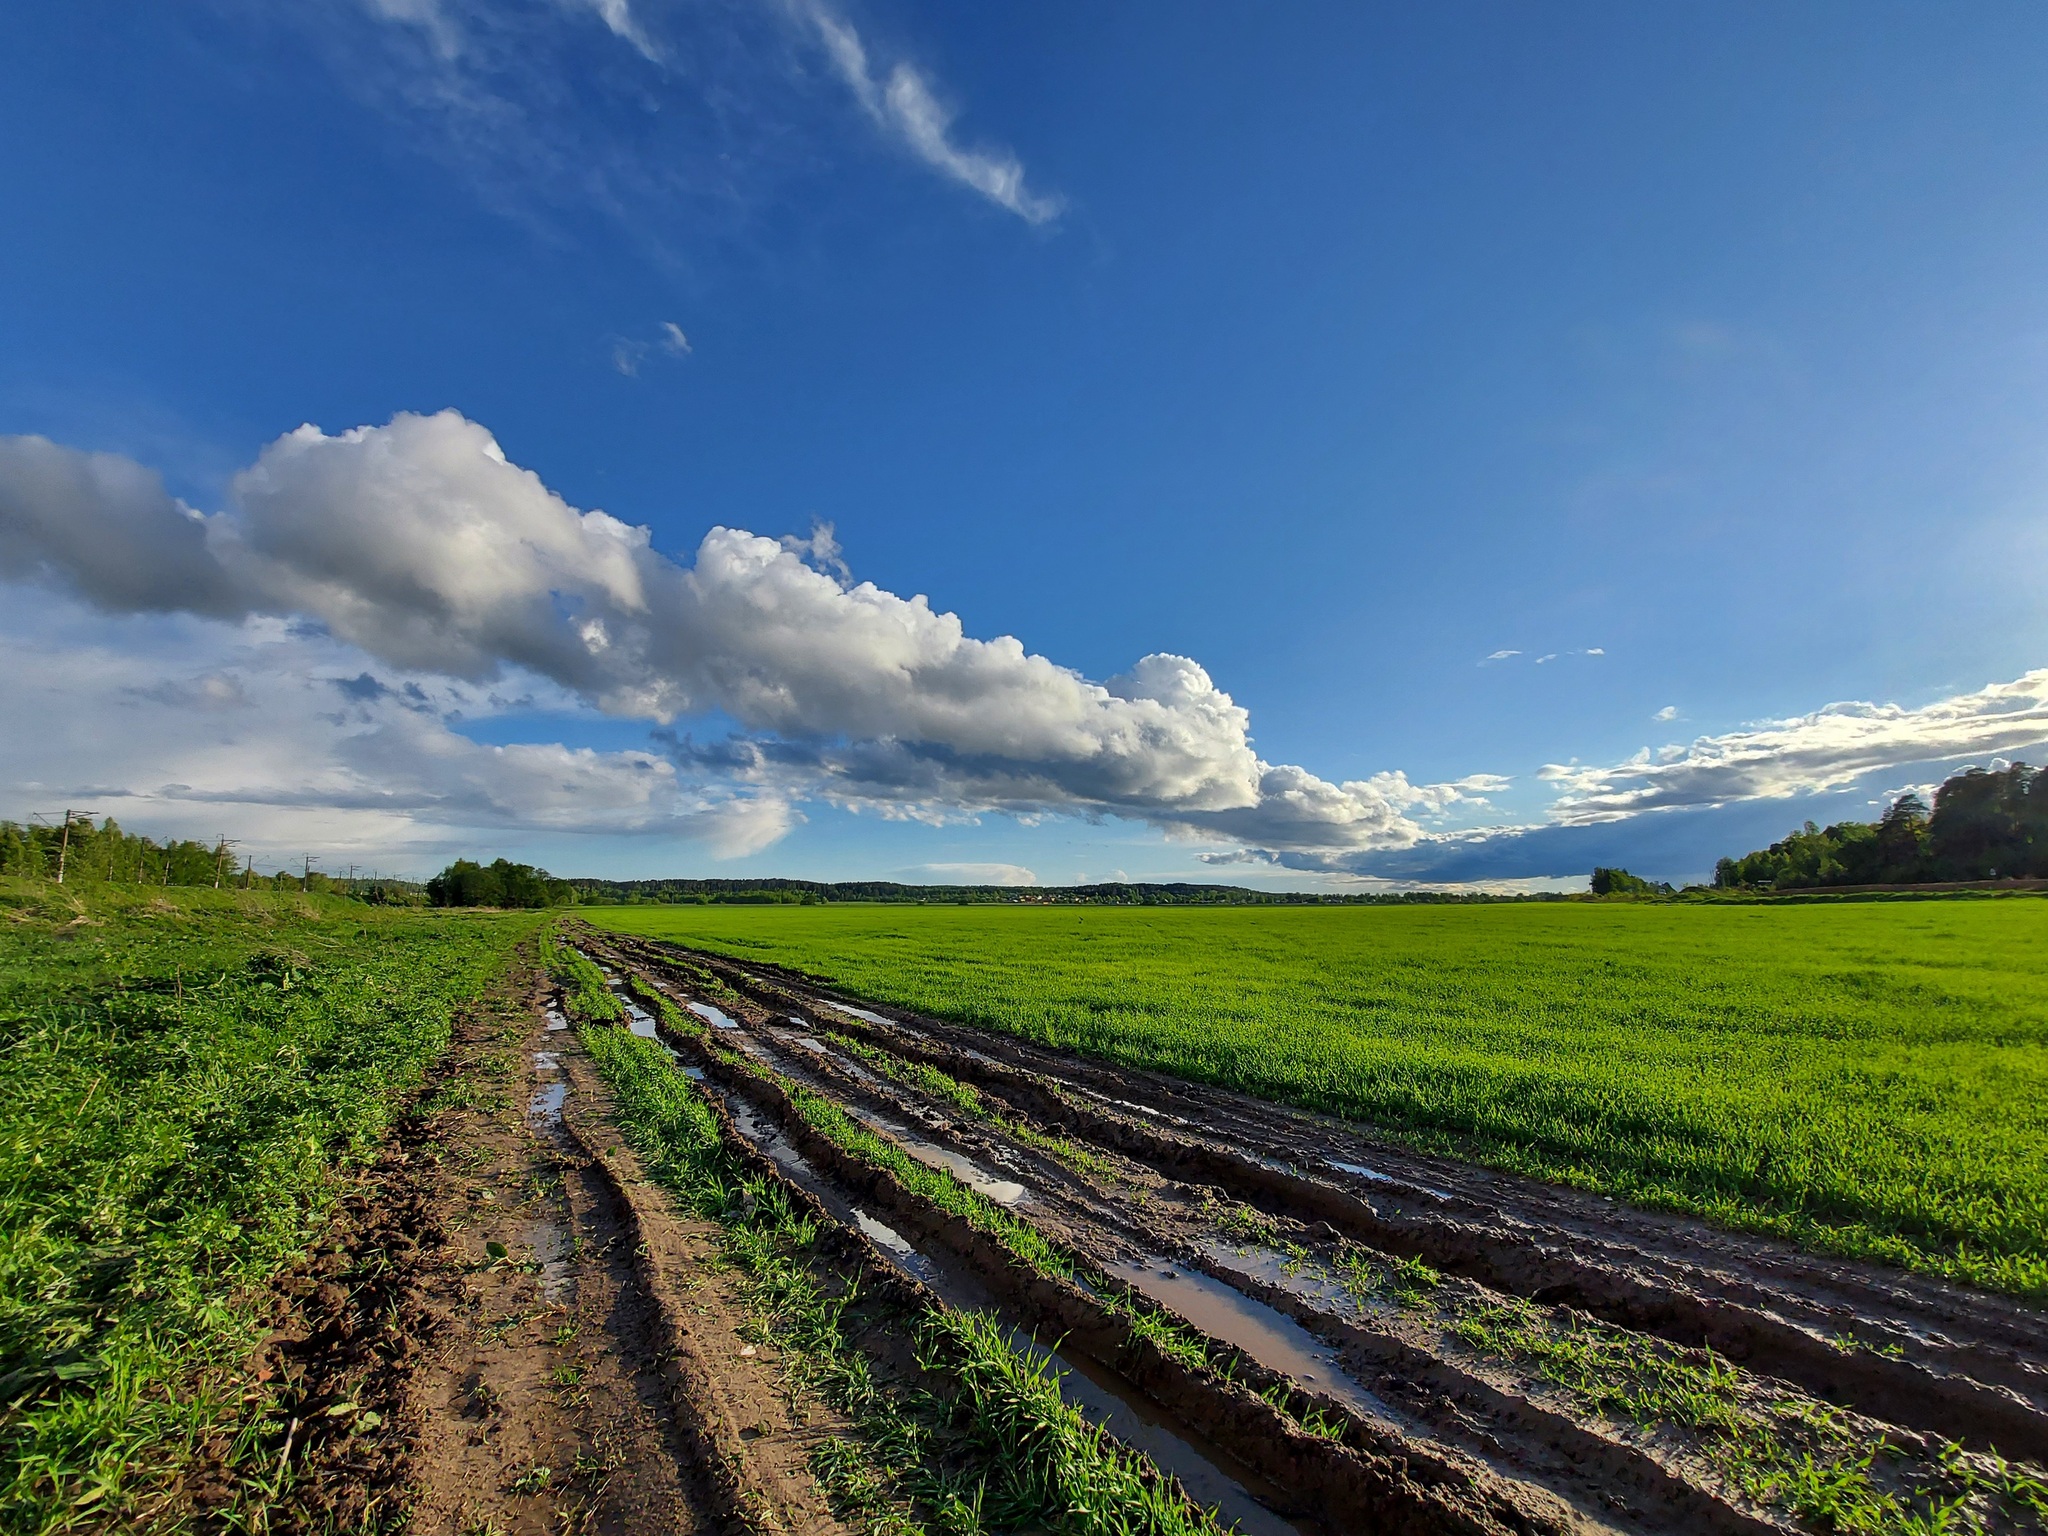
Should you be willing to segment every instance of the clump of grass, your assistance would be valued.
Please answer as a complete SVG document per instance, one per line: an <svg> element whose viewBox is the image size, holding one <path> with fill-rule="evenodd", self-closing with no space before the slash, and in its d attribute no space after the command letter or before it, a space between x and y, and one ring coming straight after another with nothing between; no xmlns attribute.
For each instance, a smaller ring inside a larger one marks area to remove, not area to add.
<svg viewBox="0 0 2048 1536"><path fill-rule="evenodd" d="M147 904L109 887L67 898L91 925L21 916L0 930L0 1404L0 1526L25 1533L131 1521L163 1500L189 1446L225 1436L245 1460L284 1434L266 1399L246 1401L236 1371L259 1336L264 1284L317 1235L341 1171L371 1156L393 1106L448 1043L453 1009L503 967L534 919L400 913L336 899L199 891L152 892ZM14 882L0 881L17 911L36 911Z"/></svg>
<svg viewBox="0 0 2048 1536"><path fill-rule="evenodd" d="M562 943L552 930L542 937L540 963L563 988L565 1009L572 1018L592 1022L620 1022L626 1017L623 1005L609 989L601 969L572 945Z"/></svg>
<svg viewBox="0 0 2048 1536"><path fill-rule="evenodd" d="M922 1382L886 1381L857 1344L848 1314L861 1300L817 1260L815 1224L792 1205L779 1184L751 1177L723 1145L710 1110L656 1044L616 1030L586 1029L583 1038L614 1091L622 1127L655 1178L688 1209L721 1224L726 1251L744 1277L767 1334L783 1352L792 1378L849 1417L855 1433L822 1442L810 1463L841 1514L872 1536L917 1536L1033 1527L1076 1536L1215 1536L1214 1520L1184 1500L1143 1460L1117 1446L1062 1399L1051 1367L1018 1349L994 1319L936 1308L898 1320L912 1332Z"/></svg>
<svg viewBox="0 0 2048 1536"><path fill-rule="evenodd" d="M1813 1529L1849 1536L1937 1536L1984 1532L1986 1506L2002 1504L2006 1515L2048 1524L2048 1487L1997 1458L1974 1458L1948 1443L1933 1466L1920 1466L1903 1493L1872 1474L1879 1454L1903 1463L1906 1452L1870 1442L1847 1425L1838 1411L1804 1399L1762 1398L1747 1390L1738 1369L1711 1350L1685 1351L1590 1321L1559 1322L1528 1302L1512 1300L1472 1306L1451 1324L1451 1333L1488 1354L1523 1361L1594 1413L1647 1426L1680 1425L1693 1433L1722 1472L1756 1502L1785 1509Z"/></svg>
<svg viewBox="0 0 2048 1536"><path fill-rule="evenodd" d="M999 1114L979 1090L928 1064L909 1060L884 1049L843 1034L827 1031L825 1037L883 1074L914 1087L971 1118L995 1124L1008 1136L1049 1156L1081 1174L1106 1181L1116 1178L1115 1165L1093 1152L1063 1137L1044 1132L1022 1120Z"/></svg>

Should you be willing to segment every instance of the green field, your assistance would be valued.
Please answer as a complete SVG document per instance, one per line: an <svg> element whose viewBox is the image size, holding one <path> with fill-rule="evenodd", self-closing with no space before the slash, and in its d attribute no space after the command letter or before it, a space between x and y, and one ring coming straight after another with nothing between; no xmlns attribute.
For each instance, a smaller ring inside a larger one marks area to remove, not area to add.
<svg viewBox="0 0 2048 1536"><path fill-rule="evenodd" d="M266 1395L248 1393L238 1371L260 1334L265 1282L306 1248L345 1168L374 1147L393 1105L448 1043L453 1008L504 968L514 942L536 930L538 918L389 912L337 898L96 885L78 888L0 878L0 1530L39 1533L89 1523L114 1529L160 1508L195 1447L226 1442L236 1462L273 1430ZM261 1503L266 1468L251 1469L240 1497Z"/></svg>
<svg viewBox="0 0 2048 1536"><path fill-rule="evenodd" d="M643 906L583 909L599 925L789 965L862 995L1128 1064L1155 1067L1370 1121L1416 1145L1799 1241L2048 1300L2048 901L2019 899L1821 906L1542 904L1465 907L1285 908Z"/></svg>

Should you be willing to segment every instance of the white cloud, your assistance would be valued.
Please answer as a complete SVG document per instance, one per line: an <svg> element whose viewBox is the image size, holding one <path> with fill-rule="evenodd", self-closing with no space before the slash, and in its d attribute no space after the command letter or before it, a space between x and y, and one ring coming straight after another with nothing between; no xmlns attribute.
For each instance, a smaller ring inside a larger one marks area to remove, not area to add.
<svg viewBox="0 0 2048 1536"><path fill-rule="evenodd" d="M901 872L901 877L906 883L976 885L1026 887L1040 884L1037 875L1030 868L1008 863L941 862L914 866Z"/></svg>
<svg viewBox="0 0 2048 1536"><path fill-rule="evenodd" d="M307 426L274 441L232 483L229 509L199 520L136 466L36 443L0 442L0 543L13 574L69 585L112 613L184 607L215 615L270 614L308 620L388 666L475 683L523 668L609 714L664 721L717 709L747 733L711 748L678 741L673 762L750 789L749 838L789 825L762 808L805 796L931 820L988 809L1130 816L1180 834L1308 853L1407 846L1423 834L1412 814L1436 815L1505 781L1414 786L1398 773L1335 784L1253 752L1247 715L1193 659L1157 653L1099 684L1007 638L972 639L957 616L851 579L830 525L781 541L714 527L686 567L653 550L647 530L569 507L530 472L511 464L483 427L447 412L329 435ZM444 768L481 759L397 719L349 748L365 764L380 740L395 744L381 770L402 781L402 752L422 752ZM489 774L508 782L582 773L579 763L509 753L490 758ZM67 489L61 521L37 498L52 480ZM469 814L497 814L473 795Z"/></svg>
<svg viewBox="0 0 2048 1536"><path fill-rule="evenodd" d="M432 853L518 833L633 834L696 843L721 859L753 852L784 835L802 816L783 798L688 785L665 756L649 751L601 752L552 743L482 744L450 727L450 718L487 718L505 704L533 702L524 684L510 698L427 674L374 676L357 648L260 617L232 626L174 619L103 621L90 639L47 600L18 593L10 626L0 633L0 715L40 721L38 731L0 734L0 780L15 801L0 814L21 816L47 798L90 798L94 810L168 834L208 837L227 827L258 857L274 863L309 846L318 852Z"/></svg>
<svg viewBox="0 0 2048 1536"><path fill-rule="evenodd" d="M628 0L587 0L588 5L614 34L631 45L651 62L660 62L660 50L634 17Z"/></svg>
<svg viewBox="0 0 2048 1536"><path fill-rule="evenodd" d="M1651 718L1657 722L1668 722L1677 718L1678 710L1675 705L1668 705L1655 712Z"/></svg>
<svg viewBox="0 0 2048 1536"><path fill-rule="evenodd" d="M674 321L665 321L661 323L662 336L661 343L665 349L677 355L689 355L693 349L684 331Z"/></svg>
<svg viewBox="0 0 2048 1536"><path fill-rule="evenodd" d="M1652 751L1647 747L1626 762L1609 767L1549 765L1539 775L1562 790L1551 811L1553 821L1574 824L1617 819L1653 810L1776 798L1843 787L1876 770L2038 746L2048 740L2048 668L1915 709L1858 702L1831 704L1815 712Z"/></svg>
<svg viewBox="0 0 2048 1536"><path fill-rule="evenodd" d="M1509 659L1522 654L1521 650L1513 649L1499 649L1484 658L1481 664Z"/></svg>
<svg viewBox="0 0 2048 1536"><path fill-rule="evenodd" d="M1060 198L1035 195L1026 188L1022 163L1008 150L964 149L951 139L952 114L941 104L925 77L909 63L898 62L883 80L877 78L857 29L819 0L797 0L796 9L812 23L832 64L870 118L933 168L1036 226L1055 218L1063 206Z"/></svg>
<svg viewBox="0 0 2048 1536"><path fill-rule="evenodd" d="M1582 654L1590 656L1603 656L1606 654L1603 647L1591 647L1584 650Z"/></svg>
<svg viewBox="0 0 2048 1536"><path fill-rule="evenodd" d="M1557 658L1558 653L1549 653L1536 658L1535 665L1543 665Z"/></svg>

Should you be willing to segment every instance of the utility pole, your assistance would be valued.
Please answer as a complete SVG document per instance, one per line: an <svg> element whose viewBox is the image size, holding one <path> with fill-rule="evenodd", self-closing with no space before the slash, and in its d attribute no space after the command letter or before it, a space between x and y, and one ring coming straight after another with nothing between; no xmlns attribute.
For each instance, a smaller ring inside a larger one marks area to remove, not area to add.
<svg viewBox="0 0 2048 1536"><path fill-rule="evenodd" d="M224 862L228 850L232 847L238 845L239 840L229 840L221 833L218 838L216 852L216 868L214 884L215 889L221 888L223 876Z"/></svg>
<svg viewBox="0 0 2048 1536"><path fill-rule="evenodd" d="M59 884L65 883L69 834L74 819L89 821L94 812L73 810L68 808L63 812L60 830L59 861L56 880ZM37 813L35 819L47 826L48 820L45 814Z"/></svg>
<svg viewBox="0 0 2048 1536"><path fill-rule="evenodd" d="M307 853L304 857L304 871L302 877L302 891L310 892L310 868L314 856Z"/></svg>

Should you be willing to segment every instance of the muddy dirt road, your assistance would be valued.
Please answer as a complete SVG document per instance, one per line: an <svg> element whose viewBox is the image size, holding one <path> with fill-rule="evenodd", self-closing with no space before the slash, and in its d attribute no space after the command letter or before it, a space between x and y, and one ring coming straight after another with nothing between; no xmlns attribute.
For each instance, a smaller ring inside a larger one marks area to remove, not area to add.
<svg viewBox="0 0 2048 1536"><path fill-rule="evenodd" d="M431 1536L574 1532L861 1536L1055 1527L1175 1536L1560 1536L1566 1532L2048 1532L2048 1349L2040 1314L2010 1301L1793 1250L1397 1149L1361 1128L1211 1088L1054 1055L1018 1041L864 1005L778 969L572 927L585 995L525 969L463 1019L453 1048L312 1261L287 1283L264 1371L286 1382L291 1431L275 1453L294 1490L269 1528L405 1528ZM634 1104L685 1102L725 1168L724 1204L688 1199L627 1107L614 1042L655 1076ZM972 1415L960 1385L1006 1354L1026 1368L984 1380ZM1046 1396L1082 1430L1080 1452L1061 1453Z"/></svg>
<svg viewBox="0 0 2048 1536"><path fill-rule="evenodd" d="M2040 1465L2048 1456L2048 1348L2040 1314L2014 1302L1640 1212L1539 1184L1402 1152L1357 1127L1198 1085L1057 1056L1020 1042L841 998L802 976L657 943L584 931L578 942L728 1113L733 1128L908 1278L1057 1346L1071 1399L1246 1531L1727 1531L1948 1528L2044 1529ZM964 1220L922 1182L891 1171L877 1146L974 1192L1010 1225ZM1029 1259L1011 1227L1046 1241L1060 1260Z"/></svg>

